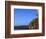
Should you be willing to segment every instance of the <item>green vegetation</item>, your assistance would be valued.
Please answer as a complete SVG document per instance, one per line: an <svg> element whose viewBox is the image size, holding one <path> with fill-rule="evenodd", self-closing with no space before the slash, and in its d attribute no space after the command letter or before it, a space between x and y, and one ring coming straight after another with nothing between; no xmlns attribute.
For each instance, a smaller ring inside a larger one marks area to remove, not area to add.
<svg viewBox="0 0 46 39"><path fill-rule="evenodd" d="M38 18L34 19L33 18L32 22L29 23L29 29L34 29L35 28L38 27ZM33 28L32 28L32 27L33 27Z"/></svg>
<svg viewBox="0 0 46 39"><path fill-rule="evenodd" d="M33 21L29 23L29 27L31 30L33 26L34 28L34 20L31 20Z"/></svg>
<svg viewBox="0 0 46 39"><path fill-rule="evenodd" d="M35 28L34 27L35 24L33 23L37 23L38 19L38 13L36 14L37 18L32 20L29 24L29 29L31 29ZM33 27L33 28L32 28L32 27Z"/></svg>

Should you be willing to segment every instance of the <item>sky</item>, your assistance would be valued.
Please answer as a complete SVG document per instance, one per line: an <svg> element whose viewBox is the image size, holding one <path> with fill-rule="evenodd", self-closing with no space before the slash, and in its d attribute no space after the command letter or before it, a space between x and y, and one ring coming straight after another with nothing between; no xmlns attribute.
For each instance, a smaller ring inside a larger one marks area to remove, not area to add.
<svg viewBox="0 0 46 39"><path fill-rule="evenodd" d="M14 11L14 24L15 26L24 25L29 25L30 22L37 17L38 10L36 9L19 9L15 8Z"/></svg>

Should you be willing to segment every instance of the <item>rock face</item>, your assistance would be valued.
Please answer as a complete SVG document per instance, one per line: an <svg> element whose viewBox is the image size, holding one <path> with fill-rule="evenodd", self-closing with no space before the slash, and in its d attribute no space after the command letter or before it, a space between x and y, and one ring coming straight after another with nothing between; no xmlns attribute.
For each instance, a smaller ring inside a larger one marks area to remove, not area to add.
<svg viewBox="0 0 46 39"><path fill-rule="evenodd" d="M39 28L38 23L38 18L34 19L29 25L29 29L38 29Z"/></svg>
<svg viewBox="0 0 46 39"><path fill-rule="evenodd" d="M39 27L38 23L38 19L35 19L34 22L34 29L38 29Z"/></svg>

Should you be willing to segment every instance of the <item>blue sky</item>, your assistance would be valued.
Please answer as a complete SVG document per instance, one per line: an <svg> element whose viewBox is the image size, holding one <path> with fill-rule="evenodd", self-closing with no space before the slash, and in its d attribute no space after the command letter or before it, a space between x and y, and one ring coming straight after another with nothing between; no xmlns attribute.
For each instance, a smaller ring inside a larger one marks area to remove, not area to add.
<svg viewBox="0 0 46 39"><path fill-rule="evenodd" d="M21 25L28 25L31 21L37 17L38 10L36 9L19 9L15 8L14 11L14 25L18 26Z"/></svg>

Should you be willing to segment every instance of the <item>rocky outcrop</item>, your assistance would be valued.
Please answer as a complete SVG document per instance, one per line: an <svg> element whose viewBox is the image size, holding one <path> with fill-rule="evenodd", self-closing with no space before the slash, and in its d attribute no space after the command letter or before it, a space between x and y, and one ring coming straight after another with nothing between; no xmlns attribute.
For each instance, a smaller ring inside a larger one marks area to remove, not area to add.
<svg viewBox="0 0 46 39"><path fill-rule="evenodd" d="M31 20L33 21L29 23L29 29L38 29L39 28L38 23L38 18L37 18L33 20Z"/></svg>

